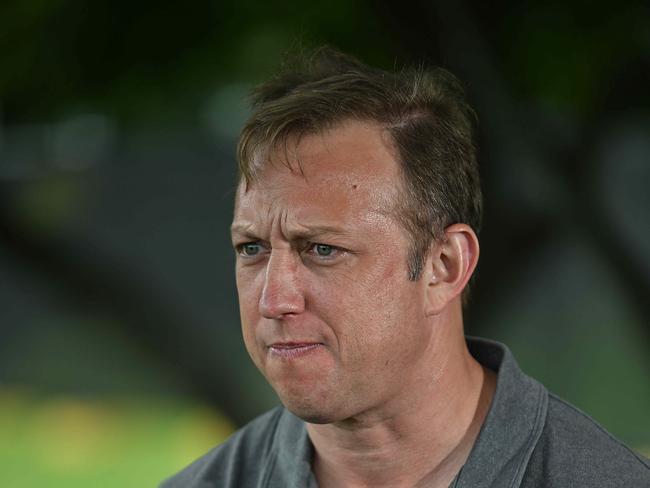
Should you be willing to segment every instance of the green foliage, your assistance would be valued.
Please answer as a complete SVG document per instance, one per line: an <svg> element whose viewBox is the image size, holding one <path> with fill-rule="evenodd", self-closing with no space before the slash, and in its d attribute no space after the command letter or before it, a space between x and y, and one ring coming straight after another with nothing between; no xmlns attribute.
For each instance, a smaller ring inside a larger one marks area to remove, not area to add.
<svg viewBox="0 0 650 488"><path fill-rule="evenodd" d="M0 7L0 98L5 116L14 122L52 119L72 111L97 111L114 116L126 123L182 123L192 120L204 101L221 84L256 81L276 67L284 51L301 43L330 43L362 53L383 51L379 47L388 46L366 2L335 1L324 8L318 4L291 2L272 3L257 1L243 3L198 1L181 4L169 1L147 2L61 0L53 2L11 0ZM358 37L359 23L366 23L367 35Z"/></svg>
<svg viewBox="0 0 650 488"><path fill-rule="evenodd" d="M198 405L175 403L159 398L145 398L138 400L105 399L101 401L69 397L41 398L25 391L0 391L0 463L3 467L0 473L0 486L20 488L48 486L54 488L118 487L122 488L154 486L226 438L233 430L232 424L219 414Z"/></svg>

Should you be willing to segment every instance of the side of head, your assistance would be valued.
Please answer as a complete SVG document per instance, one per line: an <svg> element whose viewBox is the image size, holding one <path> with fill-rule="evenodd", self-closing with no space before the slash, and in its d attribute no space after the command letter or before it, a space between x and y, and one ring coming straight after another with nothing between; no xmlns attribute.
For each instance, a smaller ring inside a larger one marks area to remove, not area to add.
<svg viewBox="0 0 650 488"><path fill-rule="evenodd" d="M389 135L399 162L403 179L401 196L396 206L399 219L411 239L408 262L408 278L414 281L419 279L433 242L445 240L445 230L453 224L464 223L477 232L480 227L482 211L482 198L473 137L474 113L466 102L462 88L453 75L441 69L427 70L423 68L406 69L393 73L369 67L344 54L325 48L293 60L278 75L257 88L252 97L253 113L243 129L238 147L240 175L245 186L253 184L271 152L280 149L289 150L288 141L319 133L348 120L366 121L378 124Z"/></svg>

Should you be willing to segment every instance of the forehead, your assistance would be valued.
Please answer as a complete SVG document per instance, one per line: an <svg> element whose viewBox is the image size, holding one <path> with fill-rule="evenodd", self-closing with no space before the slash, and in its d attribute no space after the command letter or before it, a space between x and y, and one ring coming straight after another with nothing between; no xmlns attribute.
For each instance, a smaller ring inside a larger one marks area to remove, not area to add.
<svg viewBox="0 0 650 488"><path fill-rule="evenodd" d="M255 181L248 185L241 184L237 192L235 219L257 220L275 208L283 208L293 216L304 217L316 213L330 213L333 218L345 218L348 213L392 213L401 179L400 172L388 134L375 124L351 121L317 134L304 136L299 140L290 140L278 150L272 151L260 166Z"/></svg>

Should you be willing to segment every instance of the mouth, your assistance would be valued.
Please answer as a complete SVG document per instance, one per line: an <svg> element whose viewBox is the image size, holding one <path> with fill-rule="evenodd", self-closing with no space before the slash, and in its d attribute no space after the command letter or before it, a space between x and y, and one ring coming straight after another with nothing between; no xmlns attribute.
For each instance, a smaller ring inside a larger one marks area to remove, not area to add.
<svg viewBox="0 0 650 488"><path fill-rule="evenodd" d="M285 342L281 343L274 343L269 346L269 352L273 355L281 358L290 359L308 355L315 352L325 345L321 343L309 342Z"/></svg>

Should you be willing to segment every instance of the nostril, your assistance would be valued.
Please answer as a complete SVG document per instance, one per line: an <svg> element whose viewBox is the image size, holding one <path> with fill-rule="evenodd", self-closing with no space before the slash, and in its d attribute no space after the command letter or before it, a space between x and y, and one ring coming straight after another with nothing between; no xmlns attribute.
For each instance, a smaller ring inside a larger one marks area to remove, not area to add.
<svg viewBox="0 0 650 488"><path fill-rule="evenodd" d="M260 298L259 307L260 314L266 318L274 319L289 315L295 315L301 313L304 309L304 297L299 287L292 283L285 282L282 286L269 286L269 282L265 287Z"/></svg>
<svg viewBox="0 0 650 488"><path fill-rule="evenodd" d="M278 297L279 296L271 296L263 297L260 303L260 314L266 318L275 319L290 315L296 315L302 312L304 308L304 300L300 294L295 294L290 296L286 295Z"/></svg>

